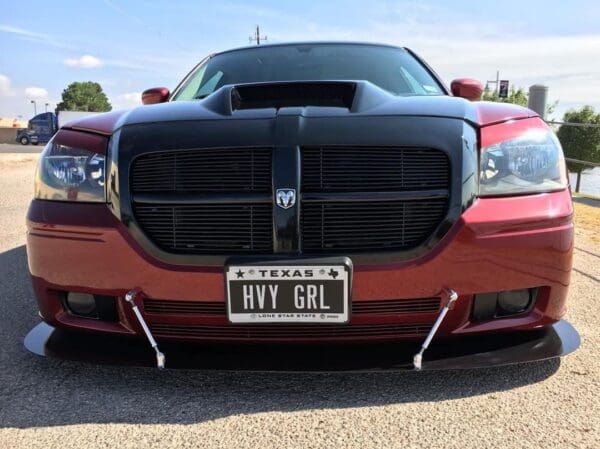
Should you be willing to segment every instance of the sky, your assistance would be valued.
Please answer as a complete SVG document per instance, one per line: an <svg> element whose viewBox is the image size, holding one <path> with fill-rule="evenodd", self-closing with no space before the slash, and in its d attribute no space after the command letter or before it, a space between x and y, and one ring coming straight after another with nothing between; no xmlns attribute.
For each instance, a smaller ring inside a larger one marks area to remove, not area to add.
<svg viewBox="0 0 600 449"><path fill-rule="evenodd" d="M550 100L559 102L554 117L560 119L566 110L590 104L600 111L600 2L596 0L559 2L516 0L488 1L371 1L256 0L251 2L182 0L156 1L144 0L2 1L0 8L0 116L30 118L33 114L32 100L36 101L39 113L47 102L52 110L60 100L63 89L72 81L95 81L101 84L115 110L140 105L140 93L147 88L157 86L175 87L193 66L209 53L247 45L257 23L269 43L323 40L379 42L409 47L425 59L448 85L456 77L472 77L484 82L495 79L497 71L514 86L526 88L539 82L548 86Z"/></svg>

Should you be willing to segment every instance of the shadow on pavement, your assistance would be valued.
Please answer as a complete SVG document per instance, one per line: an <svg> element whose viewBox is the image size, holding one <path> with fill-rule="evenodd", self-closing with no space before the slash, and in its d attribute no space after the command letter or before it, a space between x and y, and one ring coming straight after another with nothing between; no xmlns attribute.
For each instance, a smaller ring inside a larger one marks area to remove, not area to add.
<svg viewBox="0 0 600 449"><path fill-rule="evenodd" d="M167 423L190 424L233 415L265 412L374 406L412 402L449 400L508 390L544 380L556 372L560 365L559 359L492 369L461 371L349 374L308 374L212 373L192 371L158 371L154 369L98 366L39 357L29 353L23 347L23 337L39 321L27 271L25 246L0 253L0 335L2 342L0 353L0 427L26 428L86 423L135 423L144 424Z"/></svg>

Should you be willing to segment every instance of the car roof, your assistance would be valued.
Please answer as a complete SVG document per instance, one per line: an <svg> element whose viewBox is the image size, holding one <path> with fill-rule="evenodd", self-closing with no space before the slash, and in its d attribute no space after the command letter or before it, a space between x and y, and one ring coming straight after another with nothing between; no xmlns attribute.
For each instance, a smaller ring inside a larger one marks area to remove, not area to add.
<svg viewBox="0 0 600 449"><path fill-rule="evenodd" d="M398 49L407 51L407 47L401 47L389 44L385 44L368 42L344 41L302 41L298 42L289 42L269 44L251 45L244 46L218 52L212 53L210 57L227 53L252 49L266 49L276 47L311 45L313 46L318 45L344 45L361 46L384 47Z"/></svg>

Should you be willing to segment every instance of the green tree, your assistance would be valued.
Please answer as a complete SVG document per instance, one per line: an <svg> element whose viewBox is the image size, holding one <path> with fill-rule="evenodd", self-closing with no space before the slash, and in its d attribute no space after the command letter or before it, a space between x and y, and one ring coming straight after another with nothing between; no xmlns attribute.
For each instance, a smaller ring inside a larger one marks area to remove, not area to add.
<svg viewBox="0 0 600 449"><path fill-rule="evenodd" d="M98 112L106 112L113 109L99 83L88 81L86 82L73 82L62 92L62 100L57 106L56 111L64 110Z"/></svg>
<svg viewBox="0 0 600 449"><path fill-rule="evenodd" d="M600 163L600 127L581 127L561 125L558 130L557 134L562 146L566 157L569 158L591 162L596 162ZM585 106L579 109L566 111L562 122L577 123L584 123L600 125L600 113L596 113L592 106ZM581 164L568 162L569 171L579 173L590 168Z"/></svg>
<svg viewBox="0 0 600 449"><path fill-rule="evenodd" d="M502 99L495 90L493 91L486 85L482 98L485 101L489 101L507 103L515 104L526 107L528 106L528 94L525 89L521 87L515 88L514 86L510 88L508 97ZM555 111L558 101L554 102L554 103L547 105L546 112L546 117L548 117Z"/></svg>
<svg viewBox="0 0 600 449"><path fill-rule="evenodd" d="M503 98L499 97L498 92L490 90L488 86L486 86L483 95L482 99L485 101L492 101L497 102L510 103L519 105L527 107L528 101L528 95L523 88L519 88L511 87L507 98Z"/></svg>

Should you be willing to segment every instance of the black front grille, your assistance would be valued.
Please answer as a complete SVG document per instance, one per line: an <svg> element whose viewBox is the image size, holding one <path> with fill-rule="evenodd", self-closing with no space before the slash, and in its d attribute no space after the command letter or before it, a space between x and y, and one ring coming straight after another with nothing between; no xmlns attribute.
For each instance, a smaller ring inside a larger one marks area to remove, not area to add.
<svg viewBox="0 0 600 449"><path fill-rule="evenodd" d="M272 206L268 204L223 204L163 205L134 203L134 214L147 235L163 250L182 254L267 254L272 252L273 245L272 234Z"/></svg>
<svg viewBox="0 0 600 449"><path fill-rule="evenodd" d="M362 192L446 189L449 184L449 161L444 152L426 148L382 147L347 147L303 147L302 156L303 177L302 182L304 192Z"/></svg>
<svg viewBox="0 0 600 449"><path fill-rule="evenodd" d="M276 170L300 163L300 204L298 209L300 229L298 233L282 232L283 222L277 214L285 213L273 204L273 182L282 182L280 173L273 173L272 148L221 148L163 151L143 154L133 159L130 171L130 186L132 212L136 222L148 239L165 252L183 255L229 255L272 254L277 247L289 247L277 240L283 235L299 235L300 250L307 254L341 254L409 251L425 244L440 225L447 213L450 194L450 163L446 152L429 148L399 147L314 146L302 147L300 162L293 158L293 152Z"/></svg>
<svg viewBox="0 0 600 449"><path fill-rule="evenodd" d="M446 199L431 199L418 201L345 202L340 204L330 203L307 203L302 206L302 246L305 252L384 250L404 250L414 248L423 242L434 230L446 214Z"/></svg>
<svg viewBox="0 0 600 449"><path fill-rule="evenodd" d="M148 238L163 251L178 254L219 255L240 254L270 254L273 249L271 189L271 148L212 148L168 151L144 154L133 160L131 171L132 208L136 220ZM266 198L257 199L261 195Z"/></svg>
<svg viewBox="0 0 600 449"><path fill-rule="evenodd" d="M271 150L259 148L253 149L222 148L220 149L202 149L182 150L144 154L133 161L131 172L131 187L133 192L170 192L174 193L243 192L271 192Z"/></svg>

